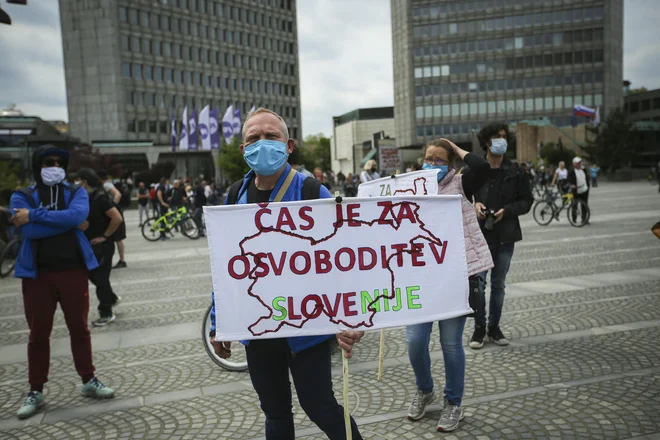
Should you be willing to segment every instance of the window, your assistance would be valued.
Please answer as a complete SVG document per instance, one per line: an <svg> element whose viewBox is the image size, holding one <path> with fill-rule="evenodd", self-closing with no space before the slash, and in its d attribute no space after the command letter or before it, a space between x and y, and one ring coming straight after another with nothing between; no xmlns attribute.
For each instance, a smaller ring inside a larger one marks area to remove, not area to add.
<svg viewBox="0 0 660 440"><path fill-rule="evenodd" d="M446 104L442 105L442 113L441 111L442 116L443 116L447 117L451 115L451 107L449 104Z"/></svg>
<svg viewBox="0 0 660 440"><path fill-rule="evenodd" d="M120 7L119 10L119 18L121 22L127 22L128 20L127 9L124 7Z"/></svg>
<svg viewBox="0 0 660 440"><path fill-rule="evenodd" d="M554 108L557 109L562 109L563 107L562 100L562 96L555 96L554 99Z"/></svg>
<svg viewBox="0 0 660 440"><path fill-rule="evenodd" d="M450 66L448 65L442 65L441 68L441 75L444 76L449 76L450 74Z"/></svg>
<svg viewBox="0 0 660 440"><path fill-rule="evenodd" d="M164 80L169 83L172 83L173 81L173 72L171 68L167 68L167 66L164 70Z"/></svg>
<svg viewBox="0 0 660 440"><path fill-rule="evenodd" d="M430 78L431 76L431 67L424 67L423 70L423 76L426 78Z"/></svg>
<svg viewBox="0 0 660 440"><path fill-rule="evenodd" d="M153 68L153 79L156 81L162 81L163 79L163 71L162 67L158 66L157 66Z"/></svg>
<svg viewBox="0 0 660 440"><path fill-rule="evenodd" d="M127 131L132 133L136 131L136 122L135 120L131 120L127 122Z"/></svg>
<svg viewBox="0 0 660 440"><path fill-rule="evenodd" d="M140 16L140 25L143 27L149 27L149 13L145 11L141 11Z"/></svg>
<svg viewBox="0 0 660 440"><path fill-rule="evenodd" d="M478 105L479 108L478 113L481 115L486 115L486 111L487 105L486 107L486 102L479 102Z"/></svg>
<svg viewBox="0 0 660 440"><path fill-rule="evenodd" d="M151 40L144 38L142 40L142 53L146 54L150 54L152 53L151 48Z"/></svg>
<svg viewBox="0 0 660 440"><path fill-rule="evenodd" d="M544 105L546 110L552 110L553 108L553 98L551 97L545 97L544 100Z"/></svg>
<svg viewBox="0 0 660 440"><path fill-rule="evenodd" d="M641 111L648 111L651 109L650 104L650 100L648 99L646 99L641 101Z"/></svg>
<svg viewBox="0 0 660 440"><path fill-rule="evenodd" d="M130 8L128 11L128 22L132 25L137 25L138 23L138 12L136 9Z"/></svg>
<svg viewBox="0 0 660 440"><path fill-rule="evenodd" d="M534 100L530 98L526 99L525 100L525 111L533 111L534 109Z"/></svg>
<svg viewBox="0 0 660 440"><path fill-rule="evenodd" d="M595 94L594 97L594 105L598 106L602 106L603 104L603 95L601 94ZM654 98L653 103L654 109L659 108L660 108L660 98Z"/></svg>
<svg viewBox="0 0 660 440"><path fill-rule="evenodd" d="M147 80L153 80L153 71L151 66L146 65L143 69L144 79Z"/></svg>
<svg viewBox="0 0 660 440"><path fill-rule="evenodd" d="M433 107L430 105L424 107L424 114L426 118L433 118Z"/></svg>
<svg viewBox="0 0 660 440"><path fill-rule="evenodd" d="M469 114L472 115L476 115L477 113L477 104L476 102L473 102L469 103Z"/></svg>
<svg viewBox="0 0 660 440"><path fill-rule="evenodd" d="M564 108L573 108L573 97L571 96L564 96Z"/></svg>
<svg viewBox="0 0 660 440"><path fill-rule="evenodd" d="M170 31L170 17L168 16L164 16L163 14L160 19L160 29L163 31Z"/></svg>
<svg viewBox="0 0 660 440"><path fill-rule="evenodd" d="M172 51L171 44L168 42L163 42L162 45L162 54L165 56L169 57L172 55Z"/></svg>
<svg viewBox="0 0 660 440"><path fill-rule="evenodd" d="M496 114L496 102L494 101L490 101L486 104L488 104L488 113L489 115L493 115Z"/></svg>
<svg viewBox="0 0 660 440"><path fill-rule="evenodd" d="M132 77L136 79L142 79L142 65L138 64L133 64L132 67Z"/></svg>
<svg viewBox="0 0 660 440"><path fill-rule="evenodd" d="M131 67L130 63L122 63L122 71L123 77L128 78L132 77L131 76Z"/></svg>
<svg viewBox="0 0 660 440"><path fill-rule="evenodd" d="M121 50L129 51L130 50L130 46L129 37L126 35L121 35Z"/></svg>
<svg viewBox="0 0 660 440"><path fill-rule="evenodd" d="M414 74L415 78L422 78L423 74L423 69L418 67L414 69Z"/></svg>

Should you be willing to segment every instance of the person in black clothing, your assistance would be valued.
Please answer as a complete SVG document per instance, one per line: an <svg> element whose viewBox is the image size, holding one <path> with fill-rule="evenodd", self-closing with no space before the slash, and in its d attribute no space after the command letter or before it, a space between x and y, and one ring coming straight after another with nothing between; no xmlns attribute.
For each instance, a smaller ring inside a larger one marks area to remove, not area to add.
<svg viewBox="0 0 660 440"><path fill-rule="evenodd" d="M148 217L148 205L150 198L149 190L145 186L144 182L139 182L137 193L139 213L139 227L141 227L143 222L143 214L144 214L145 221Z"/></svg>
<svg viewBox="0 0 660 440"><path fill-rule="evenodd" d="M530 183L523 168L504 157L508 145L509 133L507 125L500 123L492 123L482 129L478 136L481 146L487 150L486 158L491 168L487 182L475 193L475 206L481 229L488 244L494 264L491 270L491 292L488 322L486 321L485 290L488 270L480 274L480 302L475 315L475 329L470 342L470 348L477 349L483 347L485 335L497 345L508 345L508 341L500 330L500 322L505 292L505 281L513 254L515 242L522 240L522 234L518 217L529 212L533 202Z"/></svg>
<svg viewBox="0 0 660 440"><path fill-rule="evenodd" d="M202 218L203 214L203 208L207 203L207 199L205 193L206 182L202 179L201 184L197 179L194 183L195 188L195 192L194 209L193 219L198 229L200 237L205 236L205 232L203 226L203 222Z"/></svg>
<svg viewBox="0 0 660 440"><path fill-rule="evenodd" d="M93 322L94 326L101 327L109 324L116 319L112 310L120 301L120 297L115 294L110 283L110 276L112 268L112 260L114 253L114 242L111 237L123 221L121 214L112 201L102 188L99 178L93 170L88 168L83 168L77 174L77 179L82 187L88 192L90 209L87 219L82 228L91 245L100 266L89 273L89 279L96 287L96 294L99 301L98 309L100 318Z"/></svg>
<svg viewBox="0 0 660 440"><path fill-rule="evenodd" d="M567 180L576 200L582 200L588 205L589 192L591 185L591 179L589 174L582 168L582 159L577 156L572 160L573 164L573 168L568 173ZM571 215L574 222L576 222L578 213L577 204L574 204L571 209ZM583 224L588 224L587 210L581 210L581 219Z"/></svg>
<svg viewBox="0 0 660 440"><path fill-rule="evenodd" d="M167 202L167 193L166 180L164 177L160 179L160 183L156 189L156 202L158 206L160 216L165 215L168 211L170 206ZM160 235L160 240L164 241L169 239L164 231L161 231Z"/></svg>

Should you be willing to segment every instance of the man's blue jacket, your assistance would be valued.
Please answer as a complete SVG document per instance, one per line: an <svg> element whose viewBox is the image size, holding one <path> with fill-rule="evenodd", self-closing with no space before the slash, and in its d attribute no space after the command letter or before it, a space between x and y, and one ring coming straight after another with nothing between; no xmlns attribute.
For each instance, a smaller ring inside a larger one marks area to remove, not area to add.
<svg viewBox="0 0 660 440"><path fill-rule="evenodd" d="M64 197L66 209L52 211L40 206L39 193L35 186L27 188L29 195L19 191L13 193L10 202L11 212L18 208L25 208L29 210L29 222L19 229L23 239L15 267L15 277L35 279L37 275L35 256L35 240L53 236L74 229L76 234L86 267L90 271L99 266L91 246L83 231L76 228L87 219L89 211L89 200L87 192L84 188L74 187L73 192L71 186L66 182L62 184L64 188Z"/></svg>
<svg viewBox="0 0 660 440"><path fill-rule="evenodd" d="M294 354L332 338L334 335L322 335L320 336L311 336L293 337L287 338L288 344ZM301 173L296 173L294 178L284 196L282 202L303 200L303 182L307 177ZM245 176L237 198L237 204L243 204L247 203L247 190L251 181L255 176L251 169ZM286 168L279 179L271 194L270 202L272 202L290 171L291 167L287 164ZM212 293L213 306L211 309L211 332L215 332L215 310L214 297ZM330 192L323 186L321 186L319 198L332 198ZM246 345L250 341L240 341ZM226 197L225 205L228 201Z"/></svg>

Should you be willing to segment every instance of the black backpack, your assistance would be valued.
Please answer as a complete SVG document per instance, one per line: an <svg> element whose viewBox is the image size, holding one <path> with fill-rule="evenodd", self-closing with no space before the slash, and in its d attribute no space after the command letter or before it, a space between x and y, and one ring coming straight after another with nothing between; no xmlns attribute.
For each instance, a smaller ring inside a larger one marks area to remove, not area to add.
<svg viewBox="0 0 660 440"><path fill-rule="evenodd" d="M320 198L320 190L322 185L320 181L310 176L307 176L303 183L302 196L302 200L312 200ZM240 180L233 183L228 191L227 202L228 205L237 203L238 194L243 184L243 180Z"/></svg>

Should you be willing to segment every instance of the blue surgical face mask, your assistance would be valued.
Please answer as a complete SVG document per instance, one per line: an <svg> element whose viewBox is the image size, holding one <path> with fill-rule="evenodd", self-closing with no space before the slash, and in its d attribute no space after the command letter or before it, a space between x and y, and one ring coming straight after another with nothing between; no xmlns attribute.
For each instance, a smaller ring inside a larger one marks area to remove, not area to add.
<svg viewBox="0 0 660 440"><path fill-rule="evenodd" d="M449 170L448 165L435 165L429 164L425 162L422 166L423 171L424 170L438 170L437 175L438 182L442 180L448 173Z"/></svg>
<svg viewBox="0 0 660 440"><path fill-rule="evenodd" d="M41 168L41 177L44 184L51 187L60 183L64 180L66 174L64 169L56 166L53 167Z"/></svg>
<svg viewBox="0 0 660 440"><path fill-rule="evenodd" d="M492 154L497 155L503 155L506 153L507 149L507 143L506 139L500 138L496 138L491 141L491 143L490 150Z"/></svg>
<svg viewBox="0 0 660 440"><path fill-rule="evenodd" d="M255 171L258 175L268 176L272 175L279 170L286 164L288 157L287 148L287 144L283 142L274 140L260 140L244 147L244 159L250 168Z"/></svg>

